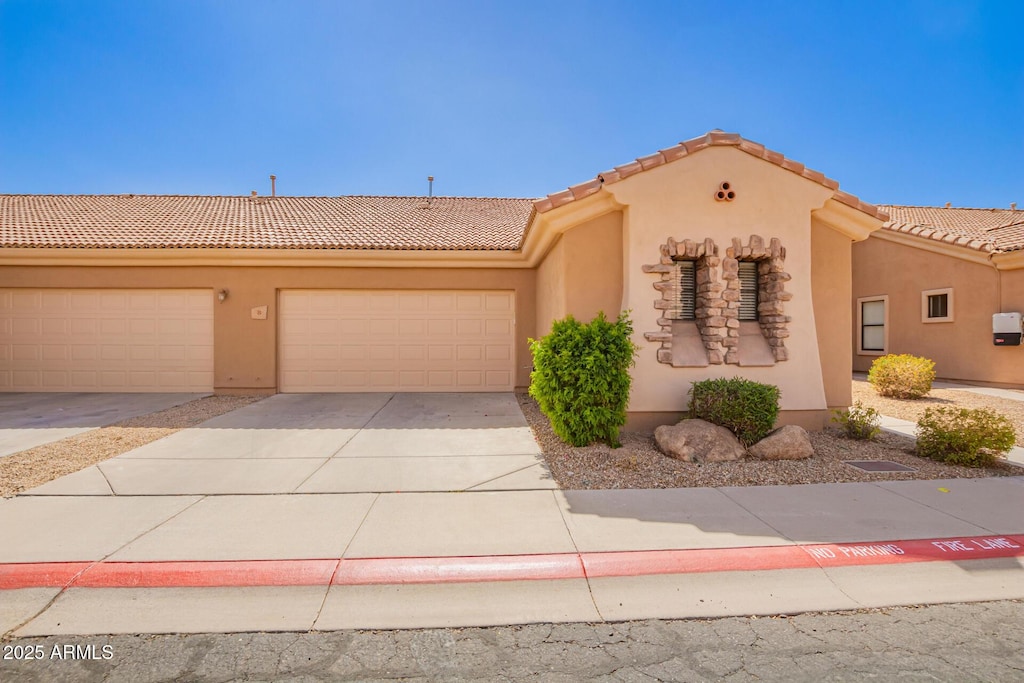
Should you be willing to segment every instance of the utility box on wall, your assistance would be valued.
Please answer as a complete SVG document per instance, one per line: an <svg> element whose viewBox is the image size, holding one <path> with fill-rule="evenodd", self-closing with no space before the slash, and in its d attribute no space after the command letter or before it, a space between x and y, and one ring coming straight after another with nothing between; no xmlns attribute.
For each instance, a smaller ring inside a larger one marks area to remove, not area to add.
<svg viewBox="0 0 1024 683"><path fill-rule="evenodd" d="M1022 332L1022 318L1020 312L1013 312L1009 313L1001 313L993 314L993 343L997 346L1017 346L1021 345Z"/></svg>

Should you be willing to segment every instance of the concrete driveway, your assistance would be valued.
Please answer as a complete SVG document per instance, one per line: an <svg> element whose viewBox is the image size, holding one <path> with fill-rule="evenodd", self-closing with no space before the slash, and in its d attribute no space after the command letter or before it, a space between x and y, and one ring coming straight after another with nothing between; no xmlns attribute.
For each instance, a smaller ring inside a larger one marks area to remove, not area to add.
<svg viewBox="0 0 1024 683"><path fill-rule="evenodd" d="M206 495L229 494L429 492L444 491L553 489L557 487L544 465L539 449L513 394L446 393L376 394L278 394L37 488L26 495Z"/></svg>
<svg viewBox="0 0 1024 683"><path fill-rule="evenodd" d="M0 393L0 458L4 456L134 417L163 410L201 397L206 394L172 393Z"/></svg>

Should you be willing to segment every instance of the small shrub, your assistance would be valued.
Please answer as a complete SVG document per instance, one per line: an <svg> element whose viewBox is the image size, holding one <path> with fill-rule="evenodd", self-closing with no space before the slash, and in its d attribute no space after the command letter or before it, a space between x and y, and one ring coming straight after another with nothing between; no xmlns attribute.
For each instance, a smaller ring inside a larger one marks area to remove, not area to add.
<svg viewBox="0 0 1024 683"><path fill-rule="evenodd" d="M689 409L691 417L699 418L728 429L733 432L745 447L752 445L768 434L774 427L779 411L780 390L774 385L763 384L736 377L731 379L711 379L692 383L692 389Z"/></svg>
<svg viewBox="0 0 1024 683"><path fill-rule="evenodd" d="M917 423L917 451L920 455L948 463L976 467L991 464L1015 445L1015 434L1011 422L1004 416L992 410L943 407L927 408Z"/></svg>
<svg viewBox="0 0 1024 683"><path fill-rule="evenodd" d="M892 354L876 358L868 371L868 380L880 395L887 397L913 399L921 398L930 391L935 377L934 362L928 359L907 354Z"/></svg>
<svg viewBox="0 0 1024 683"><path fill-rule="evenodd" d="M574 446L584 446L599 440L617 448L619 430L624 425L631 381L629 371L638 347L631 340L633 329L627 312L621 313L616 322L608 322L603 312L588 324L581 323L570 316L554 323L550 334L539 340L529 339L534 364L529 391L551 423L554 431L562 440Z"/></svg>
<svg viewBox="0 0 1024 683"><path fill-rule="evenodd" d="M860 401L856 401L848 410L833 410L831 421L839 424L845 434L851 438L865 440L874 439L880 431L880 414L873 408L864 406Z"/></svg>

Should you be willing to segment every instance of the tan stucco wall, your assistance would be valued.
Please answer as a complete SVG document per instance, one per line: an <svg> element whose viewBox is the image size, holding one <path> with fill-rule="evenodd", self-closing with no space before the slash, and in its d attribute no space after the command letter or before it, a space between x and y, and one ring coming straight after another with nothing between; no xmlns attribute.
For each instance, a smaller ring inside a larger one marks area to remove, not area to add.
<svg viewBox="0 0 1024 683"><path fill-rule="evenodd" d="M827 407L818 344L818 331L812 294L811 213L833 195L830 190L735 149L716 147L630 177L606 188L625 209L624 307L632 309L636 342L639 346L629 410L638 413L682 410L685 406L691 382L708 378L742 376L781 387L781 409L788 411L821 411ZM658 331L658 312L652 304L660 296L652 286L658 276L642 272L642 265L658 263L660 246L671 236L678 240L714 238L722 256L735 236L747 244L751 234L780 239L787 252L785 266L792 278L785 288L794 295L786 305L786 314L792 317L787 344L790 359L770 367L745 367L724 364L700 368L674 368L657 361L658 343L646 341L642 333ZM730 182L738 197L732 202L717 202L713 195L722 181ZM825 240L821 251L831 253L833 245Z"/></svg>
<svg viewBox="0 0 1024 683"><path fill-rule="evenodd" d="M566 316L565 261L563 239L559 238L536 270L536 322L537 336L541 337L546 335L551 331L552 323Z"/></svg>
<svg viewBox="0 0 1024 683"><path fill-rule="evenodd" d="M622 212L615 211L582 223L565 231L546 255L537 270L537 330L542 336L548 334L554 321L570 315L583 322L589 322L602 310L610 320L615 320L622 308L623 249Z"/></svg>
<svg viewBox="0 0 1024 683"><path fill-rule="evenodd" d="M819 352L826 403L829 408L846 408L852 403L851 366L849 359L852 353L851 337L845 332L852 326L851 313L848 303L851 299L852 285L851 272L852 240L812 218L811 238L813 306L815 314Z"/></svg>
<svg viewBox="0 0 1024 683"><path fill-rule="evenodd" d="M294 288L315 289L475 289L514 290L516 294L515 382L518 388L528 386L531 361L526 339L535 336L536 271L531 269L315 268L241 267L25 267L10 266L0 268L0 287L101 288L199 288L230 291L227 301L214 304L214 386L217 391L237 391L242 389L273 390L277 384L277 290ZM251 320L251 308L268 305L267 320Z"/></svg>
<svg viewBox="0 0 1024 683"><path fill-rule="evenodd" d="M876 237L871 237L853 247L852 345L855 371L867 371L876 356L856 354L856 298L888 294L889 309L888 352L893 353L909 353L929 358L936 362L936 373L939 378L1024 387L1024 347L995 347L992 342L991 315L1001 312L1024 311L1024 271L1018 270L997 272L992 265L972 262L946 254L935 253ZM921 318L921 291L953 287L954 322L922 323Z"/></svg>
<svg viewBox="0 0 1024 683"><path fill-rule="evenodd" d="M622 213L617 211L592 220L566 232L561 241L564 246L564 259L566 294L566 312L583 321L590 321L602 310L610 320L615 320L622 309L623 257Z"/></svg>

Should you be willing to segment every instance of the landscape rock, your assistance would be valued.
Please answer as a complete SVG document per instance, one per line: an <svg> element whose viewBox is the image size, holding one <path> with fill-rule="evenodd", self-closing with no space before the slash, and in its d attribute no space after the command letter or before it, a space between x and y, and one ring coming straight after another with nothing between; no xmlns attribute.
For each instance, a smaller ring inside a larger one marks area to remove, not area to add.
<svg viewBox="0 0 1024 683"><path fill-rule="evenodd" d="M688 462L719 462L739 460L744 457L745 451L742 445L732 432L725 428L699 419L684 419L677 424L659 426L655 431L655 440L660 450L670 457Z"/></svg>
<svg viewBox="0 0 1024 683"><path fill-rule="evenodd" d="M808 434L804 428L794 425L787 425L773 431L748 449L748 453L753 457L764 460L793 460L810 458L814 453Z"/></svg>

